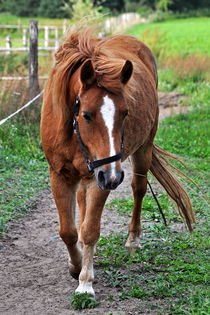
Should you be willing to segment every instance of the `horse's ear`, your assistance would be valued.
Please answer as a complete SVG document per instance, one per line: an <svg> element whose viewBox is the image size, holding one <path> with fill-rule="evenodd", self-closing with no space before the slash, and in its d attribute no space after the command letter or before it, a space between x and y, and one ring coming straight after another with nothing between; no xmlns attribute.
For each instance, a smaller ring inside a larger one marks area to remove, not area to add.
<svg viewBox="0 0 210 315"><path fill-rule="evenodd" d="M128 82L132 74L133 70L133 66L131 61L127 60L124 65L121 72L121 76L120 78L122 83L125 84Z"/></svg>
<svg viewBox="0 0 210 315"><path fill-rule="evenodd" d="M95 76L95 72L91 61L90 59L83 64L81 69L80 78L84 88L86 88L91 85L92 85L96 78Z"/></svg>

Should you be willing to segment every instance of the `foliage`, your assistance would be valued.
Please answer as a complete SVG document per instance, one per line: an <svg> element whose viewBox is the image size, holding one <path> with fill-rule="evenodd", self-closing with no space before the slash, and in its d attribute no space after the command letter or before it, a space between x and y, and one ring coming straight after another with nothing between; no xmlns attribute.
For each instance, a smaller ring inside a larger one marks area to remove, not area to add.
<svg viewBox="0 0 210 315"><path fill-rule="evenodd" d="M154 11L158 9L162 11L167 11L169 10L173 12L186 12L186 13L190 10L195 10L203 8L208 8L208 0L202 0L198 2L199 1L193 0L183 0L185 1L179 0L125 0L125 10L128 11L141 11L141 8L147 8L153 11Z"/></svg>
<svg viewBox="0 0 210 315"><path fill-rule="evenodd" d="M45 17L54 18L67 18L71 17L72 10L71 9L72 4L71 1L67 1L53 0L50 1L50 6L48 0L40 0L40 4L38 10L38 15Z"/></svg>
<svg viewBox="0 0 210 315"><path fill-rule="evenodd" d="M87 292L83 293L78 293L74 294L71 298L71 305L72 305L74 309L82 310L83 309L91 309L96 307L99 303L94 298L90 297L89 297Z"/></svg>
<svg viewBox="0 0 210 315"><path fill-rule="evenodd" d="M24 67L28 67L28 55L24 53L22 54L14 54L4 55L0 55L0 73L1 77L5 72L5 74L9 74L13 73L14 75L18 75L22 74L22 71Z"/></svg>
<svg viewBox="0 0 210 315"><path fill-rule="evenodd" d="M137 13L138 13L143 17L147 17L145 18L149 17L150 19L150 17L154 12L155 11L151 9L153 8L144 5L139 7L138 6ZM131 12L131 9L130 10Z"/></svg>
<svg viewBox="0 0 210 315"><path fill-rule="evenodd" d="M208 8L208 0L199 0L201 1L193 0L127 0L83 0L83 3L90 2L96 8L100 6L114 14L126 11L140 11L145 11L145 7L147 11L159 9L165 11L169 9L173 12L187 12L190 10L196 10L202 8ZM62 17L62 18L71 16L72 10L72 5L76 4L79 1L71 0L51 0L49 5L49 0L32 0L27 1L21 0L0 0L0 12L9 12L18 16L35 16L39 15L49 17Z"/></svg>
<svg viewBox="0 0 210 315"><path fill-rule="evenodd" d="M40 4L40 0L27 0L29 1L21 0L2 0L2 5L5 11L9 12L12 14L19 16L37 16L37 9L38 9Z"/></svg>
<svg viewBox="0 0 210 315"><path fill-rule="evenodd" d="M127 0L93 0L94 6L104 6L102 7L109 11L113 14L123 12L125 7L125 1Z"/></svg>
<svg viewBox="0 0 210 315"><path fill-rule="evenodd" d="M159 0L159 2L157 4L157 8L163 11L168 11L169 6L174 3L173 2L172 0Z"/></svg>
<svg viewBox="0 0 210 315"><path fill-rule="evenodd" d="M91 23L96 23L97 20L101 18L100 10L101 12L102 10L102 6L94 7L92 0L77 0L72 6L73 13L72 20L70 21L75 22L81 21L85 18L88 23L93 22Z"/></svg>
<svg viewBox="0 0 210 315"><path fill-rule="evenodd" d="M201 1L193 0L174 0L168 5L169 10L183 12L181 11L195 10L199 8L208 8L209 6L208 0L199 0Z"/></svg>

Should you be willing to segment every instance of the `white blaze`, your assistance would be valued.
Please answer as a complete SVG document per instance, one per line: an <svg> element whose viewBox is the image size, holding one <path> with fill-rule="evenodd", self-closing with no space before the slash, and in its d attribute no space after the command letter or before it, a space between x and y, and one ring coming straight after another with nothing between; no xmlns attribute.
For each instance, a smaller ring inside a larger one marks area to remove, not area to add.
<svg viewBox="0 0 210 315"><path fill-rule="evenodd" d="M101 113L106 127L107 127L109 139L110 147L110 156L116 155L116 152L114 146L114 139L112 134L113 132L114 125L115 107L114 102L107 96L104 97L104 102L101 108ZM115 176L115 162L113 162L112 164L111 162L112 176Z"/></svg>

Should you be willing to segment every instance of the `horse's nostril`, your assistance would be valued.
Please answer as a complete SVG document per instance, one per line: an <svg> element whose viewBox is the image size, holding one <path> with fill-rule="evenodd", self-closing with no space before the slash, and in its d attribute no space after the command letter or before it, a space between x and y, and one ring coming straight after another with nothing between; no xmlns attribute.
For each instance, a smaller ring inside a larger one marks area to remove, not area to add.
<svg viewBox="0 0 210 315"><path fill-rule="evenodd" d="M104 176L104 172L103 171L99 171L98 176L99 183L100 181L101 183L104 182L105 178Z"/></svg>

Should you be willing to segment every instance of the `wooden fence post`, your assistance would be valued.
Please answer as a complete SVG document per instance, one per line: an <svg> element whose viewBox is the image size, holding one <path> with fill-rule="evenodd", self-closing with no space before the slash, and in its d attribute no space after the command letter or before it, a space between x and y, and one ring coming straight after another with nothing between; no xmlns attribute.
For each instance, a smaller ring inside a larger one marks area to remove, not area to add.
<svg viewBox="0 0 210 315"><path fill-rule="evenodd" d="M23 47L27 47L27 28L23 28Z"/></svg>
<svg viewBox="0 0 210 315"><path fill-rule="evenodd" d="M44 27L45 31L45 41L44 41L46 49L49 45L49 27L47 26Z"/></svg>
<svg viewBox="0 0 210 315"><path fill-rule="evenodd" d="M64 19L63 26L63 33L64 35L67 29L67 21L68 20Z"/></svg>
<svg viewBox="0 0 210 315"><path fill-rule="evenodd" d="M8 55L12 52L10 50L12 46L11 41L11 37L8 35L6 38L6 48L8 48L7 52L5 53Z"/></svg>
<svg viewBox="0 0 210 315"><path fill-rule="evenodd" d="M18 21L18 34L20 34L21 22L19 18Z"/></svg>
<svg viewBox="0 0 210 315"><path fill-rule="evenodd" d="M58 29L56 26L55 31L55 50L57 50L59 46L59 38Z"/></svg>
<svg viewBox="0 0 210 315"><path fill-rule="evenodd" d="M40 91L40 89L38 79L38 21L34 20L32 20L31 19L29 28L30 38L29 57L29 95L31 99L35 97Z"/></svg>

